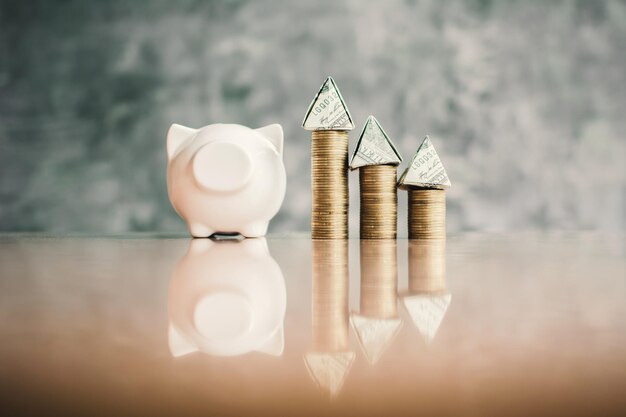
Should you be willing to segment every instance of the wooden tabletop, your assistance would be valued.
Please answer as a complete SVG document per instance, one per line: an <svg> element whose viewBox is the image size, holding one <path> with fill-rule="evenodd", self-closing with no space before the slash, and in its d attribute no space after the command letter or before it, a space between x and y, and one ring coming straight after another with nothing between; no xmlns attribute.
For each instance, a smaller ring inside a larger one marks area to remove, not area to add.
<svg viewBox="0 0 626 417"><path fill-rule="evenodd" d="M140 235L125 238L0 236L0 402L9 415L345 415L622 415L626 409L626 242L624 236L587 233L529 234L508 235L467 234L449 237L447 241L312 241L305 237L272 237L239 241L217 241Z"/></svg>

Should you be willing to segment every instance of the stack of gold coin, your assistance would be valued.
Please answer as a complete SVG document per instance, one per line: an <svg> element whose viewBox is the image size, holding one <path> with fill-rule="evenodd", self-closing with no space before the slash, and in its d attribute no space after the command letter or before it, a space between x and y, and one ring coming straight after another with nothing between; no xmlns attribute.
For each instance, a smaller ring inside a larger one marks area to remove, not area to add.
<svg viewBox="0 0 626 417"><path fill-rule="evenodd" d="M360 187L360 239L395 239L397 234L397 192L396 188L397 168L402 159L395 147L377 120L371 114L367 120L360 135L350 162L350 169L359 169Z"/></svg>
<svg viewBox="0 0 626 417"><path fill-rule="evenodd" d="M359 168L360 191L360 239L395 239L397 232L397 192L396 188L397 172L397 167L393 165L370 165Z"/></svg>
<svg viewBox="0 0 626 417"><path fill-rule="evenodd" d="M319 130L312 132L311 146L312 206L311 233L313 239L348 239L348 212L349 206L348 183L348 131Z"/></svg>
<svg viewBox="0 0 626 417"><path fill-rule="evenodd" d="M408 191L408 229L409 239L446 239L446 204L445 189L451 186L449 178L437 153L428 136L426 136L414 156L411 162L400 178L398 186Z"/></svg>
<svg viewBox="0 0 626 417"><path fill-rule="evenodd" d="M445 239L446 235L446 207L445 190L439 189L418 188L408 187L408 229L409 239Z"/></svg>

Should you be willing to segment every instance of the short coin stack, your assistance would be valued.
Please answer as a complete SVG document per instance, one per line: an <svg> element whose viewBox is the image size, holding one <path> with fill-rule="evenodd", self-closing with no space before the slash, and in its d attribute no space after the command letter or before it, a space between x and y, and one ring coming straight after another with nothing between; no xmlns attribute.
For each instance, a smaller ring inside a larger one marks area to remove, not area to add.
<svg viewBox="0 0 626 417"><path fill-rule="evenodd" d="M311 151L312 198L311 227L311 235L313 239L348 239L348 212L349 206L347 157L348 147L348 132L354 128L350 114L333 79L328 77L313 100L306 114L302 126L305 130L312 130Z"/></svg>
<svg viewBox="0 0 626 417"><path fill-rule="evenodd" d="M446 235L446 226L445 222L446 214L446 207L445 190L420 188L408 188L408 231L410 239L445 239Z"/></svg>
<svg viewBox="0 0 626 417"><path fill-rule="evenodd" d="M446 233L445 219L446 215L445 189L451 185L443 165L428 136L426 136L409 165L399 180L399 187L408 190L408 225L409 239L446 239Z"/></svg>
<svg viewBox="0 0 626 417"><path fill-rule="evenodd" d="M360 239L395 239L397 234L397 191L396 187L397 175L397 167L402 159L390 140L378 122L373 116L369 116L362 131L349 165L352 170L359 169L360 198Z"/></svg>

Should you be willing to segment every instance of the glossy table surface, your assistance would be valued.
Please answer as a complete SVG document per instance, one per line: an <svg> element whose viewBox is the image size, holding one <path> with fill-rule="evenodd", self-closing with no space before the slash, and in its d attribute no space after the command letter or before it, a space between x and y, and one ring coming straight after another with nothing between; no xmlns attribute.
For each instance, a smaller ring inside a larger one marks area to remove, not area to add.
<svg viewBox="0 0 626 417"><path fill-rule="evenodd" d="M626 246L624 236L587 233L476 235L450 236L447 241L313 241L301 236L225 241L143 236L128 238L59 238L16 235L0 235L0 402L9 415L354 415L622 415L626 410Z"/></svg>

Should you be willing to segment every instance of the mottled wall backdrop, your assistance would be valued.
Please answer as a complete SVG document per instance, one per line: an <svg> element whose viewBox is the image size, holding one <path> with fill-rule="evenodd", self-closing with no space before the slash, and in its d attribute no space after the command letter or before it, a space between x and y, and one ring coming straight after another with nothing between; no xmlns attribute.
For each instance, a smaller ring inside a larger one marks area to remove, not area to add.
<svg viewBox="0 0 626 417"><path fill-rule="evenodd" d="M449 230L624 229L626 225L626 2L622 0L554 1L329 0L301 2L275 1L62 1L0 0L0 229L61 232L184 231L184 225L168 204L165 182L165 132L172 121L194 127L216 122L236 122L256 127L277 121L285 127L288 191L283 208L270 227L273 232L308 230L310 198L309 175L309 134L299 127L313 94L328 74L335 77L359 129L370 113L377 117L408 161L424 134L431 134L454 185L448 194ZM352 231L358 230L358 174L351 174ZM400 231L404 231L406 196L400 192ZM353 148L358 130L350 136Z"/></svg>

